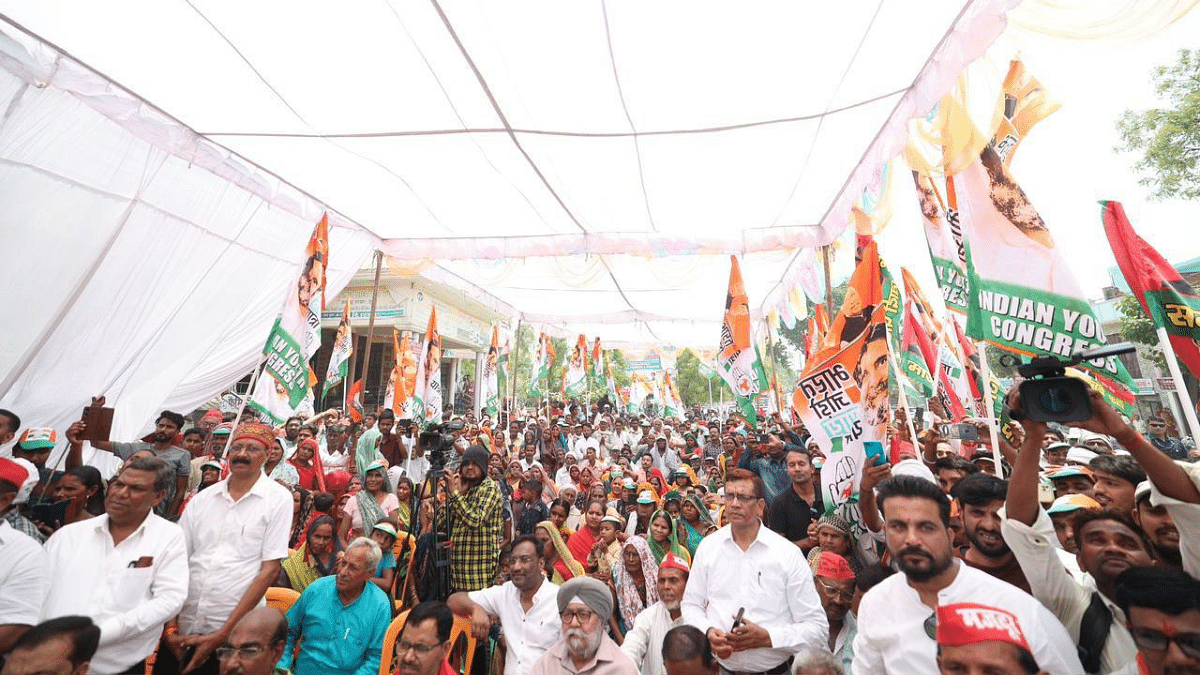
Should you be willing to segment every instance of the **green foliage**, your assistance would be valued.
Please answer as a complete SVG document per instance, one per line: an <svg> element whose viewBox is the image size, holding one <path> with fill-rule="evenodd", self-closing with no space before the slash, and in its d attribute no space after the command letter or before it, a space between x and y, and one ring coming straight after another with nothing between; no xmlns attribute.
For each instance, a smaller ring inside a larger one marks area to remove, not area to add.
<svg viewBox="0 0 1200 675"><path fill-rule="evenodd" d="M1158 338L1155 326L1144 311L1141 305L1133 294L1127 294L1119 298L1116 305L1120 315L1120 338L1143 345L1139 352L1161 369L1166 369L1166 363L1164 355L1158 347Z"/></svg>
<svg viewBox="0 0 1200 675"><path fill-rule="evenodd" d="M1153 73L1156 92L1167 107L1138 111L1126 110L1116 124L1124 145L1116 149L1141 154L1134 168L1143 176L1139 182L1153 190L1153 197L1161 199L1175 198L1194 199L1200 197L1200 65L1200 50L1180 50L1177 62L1172 66L1158 66Z"/></svg>
<svg viewBox="0 0 1200 675"><path fill-rule="evenodd" d="M732 391L716 371L711 378L705 378L700 372L700 358L690 349L683 349L676 359L676 367L675 380L683 404L689 407L696 404L709 405L711 392L711 400L714 404L720 401L723 391L726 402L732 400Z"/></svg>

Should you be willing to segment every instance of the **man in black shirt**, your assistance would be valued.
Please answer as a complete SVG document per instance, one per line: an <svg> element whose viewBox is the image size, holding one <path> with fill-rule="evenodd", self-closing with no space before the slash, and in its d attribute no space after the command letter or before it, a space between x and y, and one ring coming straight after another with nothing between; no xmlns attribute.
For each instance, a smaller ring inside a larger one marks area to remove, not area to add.
<svg viewBox="0 0 1200 675"><path fill-rule="evenodd" d="M813 467L810 453L807 449L796 445L787 445L785 452L786 471L791 480L790 488L780 493L771 504L767 516L767 526L794 543L806 553L818 543L807 536L810 523L818 519L824 510L820 494L815 488L813 481Z"/></svg>

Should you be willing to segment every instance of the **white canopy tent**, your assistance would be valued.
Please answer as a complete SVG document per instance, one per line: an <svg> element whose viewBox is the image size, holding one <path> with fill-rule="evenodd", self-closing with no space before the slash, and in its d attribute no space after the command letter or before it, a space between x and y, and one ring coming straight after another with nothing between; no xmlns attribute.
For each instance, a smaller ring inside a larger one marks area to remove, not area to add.
<svg viewBox="0 0 1200 675"><path fill-rule="evenodd" d="M64 428L91 395L105 393L118 409L114 433L128 437L162 407L190 410L251 369L278 309L298 273L304 244L322 211L331 213L330 298L378 246L399 262L529 322L568 325L612 341L712 343L720 320L730 254L740 255L750 301L768 309L813 269L811 249L834 240L846 227L850 207L906 142L908 120L925 113L1002 32L1015 0L951 0L923 3L590 3L405 2L323 3L150 0L100 3L0 1L0 194L4 194L2 270L9 305L0 355L0 407L15 409L30 424Z"/></svg>

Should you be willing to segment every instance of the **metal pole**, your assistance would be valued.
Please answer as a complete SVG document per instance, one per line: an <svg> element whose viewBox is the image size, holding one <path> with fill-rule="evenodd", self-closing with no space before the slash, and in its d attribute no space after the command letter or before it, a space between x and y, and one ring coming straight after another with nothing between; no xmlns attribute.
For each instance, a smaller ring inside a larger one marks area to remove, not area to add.
<svg viewBox="0 0 1200 675"><path fill-rule="evenodd" d="M822 247L822 254L824 273L826 309L826 313L831 316L835 309L833 306L833 298L831 280L830 253L830 244Z"/></svg>
<svg viewBox="0 0 1200 675"><path fill-rule="evenodd" d="M1174 351L1165 328L1160 326L1156 331L1165 360L1176 387L1176 395L1194 441L1200 440L1200 423L1198 423L1195 409L1186 388L1185 383L1178 365Z"/></svg>
<svg viewBox="0 0 1200 675"><path fill-rule="evenodd" d="M364 382L364 398L369 383L366 381L369 375L369 368L374 329L382 260L383 255L382 252L377 250L375 254L376 261L370 312L368 323L367 342L363 363L362 374L361 378Z"/></svg>

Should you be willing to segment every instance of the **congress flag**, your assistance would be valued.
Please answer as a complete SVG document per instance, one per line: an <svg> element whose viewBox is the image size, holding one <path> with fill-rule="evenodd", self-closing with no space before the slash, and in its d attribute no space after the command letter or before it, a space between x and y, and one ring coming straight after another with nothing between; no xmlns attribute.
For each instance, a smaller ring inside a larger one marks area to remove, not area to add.
<svg viewBox="0 0 1200 675"><path fill-rule="evenodd" d="M590 367L590 371L592 376L598 379L604 376L606 371L603 352L601 348L600 337L595 337L593 343Z"/></svg>
<svg viewBox="0 0 1200 675"><path fill-rule="evenodd" d="M436 307L432 307L426 330L421 356L417 363L415 385L411 397L411 405L408 410L414 421L424 426L442 423L442 393L440 360L442 351L442 345L437 323Z"/></svg>
<svg viewBox="0 0 1200 675"><path fill-rule="evenodd" d="M564 394L568 397L577 397L584 394L587 389L587 355L588 349L586 339L583 334L579 334L564 378Z"/></svg>
<svg viewBox="0 0 1200 675"><path fill-rule="evenodd" d="M751 331L748 301L736 256L731 256L731 266L724 318L721 329L717 367L718 372L732 390L736 402L744 418L753 428L757 429L758 418L754 403L755 398L768 387L767 377L757 350L751 339Z"/></svg>
<svg viewBox="0 0 1200 675"><path fill-rule="evenodd" d="M348 365L352 350L351 329L349 322L350 301L348 297L342 314L336 334L322 393L322 398L334 387L343 382L348 373Z"/></svg>
<svg viewBox="0 0 1200 675"><path fill-rule="evenodd" d="M494 324L491 339L491 343L484 363L482 388L483 396L483 413L493 417L498 413L500 396L499 381L499 351L498 328Z"/></svg>

